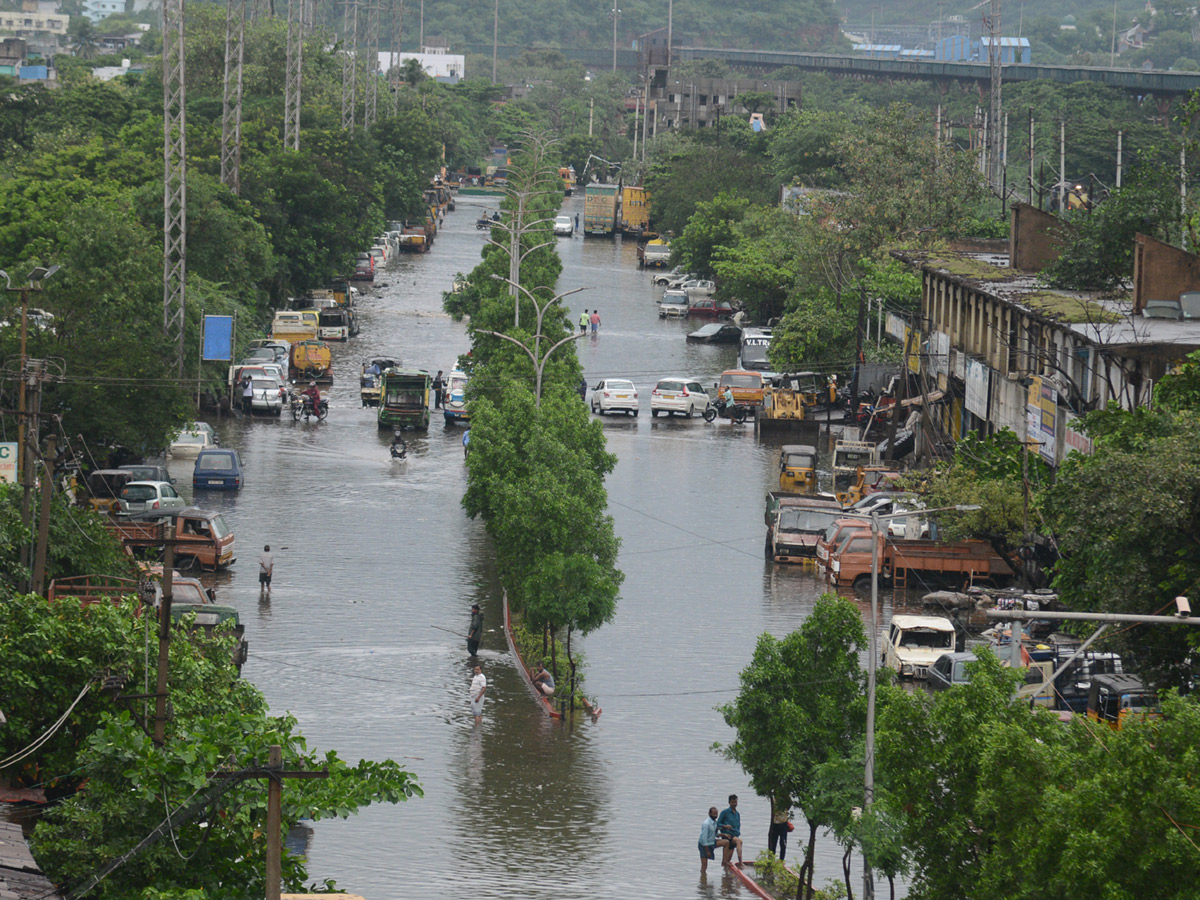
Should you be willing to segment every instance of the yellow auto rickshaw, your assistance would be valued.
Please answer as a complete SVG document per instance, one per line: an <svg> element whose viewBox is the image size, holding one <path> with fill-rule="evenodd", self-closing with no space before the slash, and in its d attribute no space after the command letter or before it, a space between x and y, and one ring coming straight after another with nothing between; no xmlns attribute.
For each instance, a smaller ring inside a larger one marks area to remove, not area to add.
<svg viewBox="0 0 1200 900"><path fill-rule="evenodd" d="M789 493L812 493L816 491L817 484L816 473L817 451L815 446L799 444L782 446L780 456L780 471L779 482L781 491Z"/></svg>

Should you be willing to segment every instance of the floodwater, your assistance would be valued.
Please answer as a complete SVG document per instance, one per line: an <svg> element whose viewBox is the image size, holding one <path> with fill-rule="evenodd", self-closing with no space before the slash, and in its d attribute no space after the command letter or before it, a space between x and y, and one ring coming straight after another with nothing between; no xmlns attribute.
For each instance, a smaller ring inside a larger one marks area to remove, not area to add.
<svg viewBox="0 0 1200 900"><path fill-rule="evenodd" d="M426 435L409 436L409 458L393 462L372 410L359 407L357 375L363 358L396 355L406 364L449 371L469 346L464 327L442 313L442 292L478 262L485 235L473 226L478 207L496 205L490 198L461 197L429 254L398 258L359 302L363 334L336 350L327 422L235 418L218 424L225 445L241 449L248 474L241 494L198 496L200 504L222 510L236 532L239 562L219 579L218 600L240 609L251 649L243 674L262 689L276 713L294 713L313 748L336 748L344 759L394 757L417 775L425 797L313 824L305 839L311 880L334 879L340 888L370 898L476 898L741 897L750 895L715 865L701 881L695 842L707 808L739 793L747 860L765 847L769 810L738 766L711 749L733 738L715 707L732 700L760 633L783 635L801 625L823 587L809 570L764 561L763 496L776 480L777 441L759 442L751 426L649 417L649 390L664 375L697 375L707 383L736 362L736 348L686 345L684 335L698 323L658 319L649 273L638 269L633 241L559 239L565 269L558 289L589 288L568 298L575 321L584 307L601 311L601 332L576 343L591 385L604 376L630 376L641 392L642 416L603 418L609 447L620 459L607 485L626 579L614 621L582 641L588 691L604 709L600 719L553 725L527 691L506 651L499 594L485 530L460 509L465 480L460 429L435 419ZM480 602L487 619L481 659L489 684L483 726L475 729L468 711L469 664L463 639L472 602ZM816 883L841 878L841 851L831 839L820 840ZM259 599L256 559L264 543L275 551L275 586L270 600ZM190 463L170 463L182 486L190 483ZM582 197L567 199L564 213L582 213ZM799 856L798 826L788 858Z"/></svg>

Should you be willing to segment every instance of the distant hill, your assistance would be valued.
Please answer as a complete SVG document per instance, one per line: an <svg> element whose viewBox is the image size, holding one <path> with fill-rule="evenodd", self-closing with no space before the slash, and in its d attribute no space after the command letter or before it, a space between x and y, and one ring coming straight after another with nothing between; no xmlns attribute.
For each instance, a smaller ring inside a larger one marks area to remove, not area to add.
<svg viewBox="0 0 1200 900"><path fill-rule="evenodd" d="M714 0L674 0L673 23L676 43L762 49L816 49L832 45L838 19L830 0L741 0L736 4ZM667 26L667 0L503 0L499 5L499 43L537 47L578 48L612 47L612 25L608 15L615 4L621 11L617 25L618 48L630 49L639 35ZM465 4L458 0L424 0L424 34L444 37L452 47L466 43L492 43L493 3L481 2ZM418 37L420 0L405 0L403 45L414 48Z"/></svg>

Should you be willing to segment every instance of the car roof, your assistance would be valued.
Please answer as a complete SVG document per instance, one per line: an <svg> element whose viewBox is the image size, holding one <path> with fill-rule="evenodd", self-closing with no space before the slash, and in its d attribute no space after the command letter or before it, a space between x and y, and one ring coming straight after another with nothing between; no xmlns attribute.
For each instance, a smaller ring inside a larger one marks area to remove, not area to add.
<svg viewBox="0 0 1200 900"><path fill-rule="evenodd" d="M954 632L955 628L952 622L944 617L936 616L894 615L891 621L896 626L902 628L927 628L938 631Z"/></svg>
<svg viewBox="0 0 1200 900"><path fill-rule="evenodd" d="M936 662L949 657L953 661L971 661L979 659L977 655L973 650L967 650L965 651L947 652L938 657Z"/></svg>
<svg viewBox="0 0 1200 900"><path fill-rule="evenodd" d="M170 483L162 480L140 480L136 481L130 481L123 487L144 486L164 486L171 487Z"/></svg>
<svg viewBox="0 0 1200 900"><path fill-rule="evenodd" d="M726 325L722 323L711 323L701 327L695 332L692 334L704 334L715 333Z"/></svg>
<svg viewBox="0 0 1200 900"><path fill-rule="evenodd" d="M781 454L796 453L804 453L817 454L816 446L804 444L786 444L781 447Z"/></svg>
<svg viewBox="0 0 1200 900"><path fill-rule="evenodd" d="M741 369L729 369L731 370L726 370L721 373L722 376L729 375L747 375L756 376L760 378L762 377L762 373L757 371Z"/></svg>

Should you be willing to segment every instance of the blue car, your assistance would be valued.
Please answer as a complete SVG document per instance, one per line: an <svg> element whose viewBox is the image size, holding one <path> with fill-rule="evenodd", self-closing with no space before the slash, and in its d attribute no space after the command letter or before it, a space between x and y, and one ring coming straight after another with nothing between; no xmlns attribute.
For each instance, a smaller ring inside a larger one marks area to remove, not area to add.
<svg viewBox="0 0 1200 900"><path fill-rule="evenodd" d="M238 451L231 449L205 449L196 458L192 481L194 490L239 490L244 481L244 472Z"/></svg>

